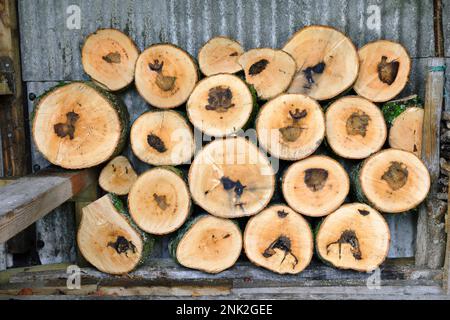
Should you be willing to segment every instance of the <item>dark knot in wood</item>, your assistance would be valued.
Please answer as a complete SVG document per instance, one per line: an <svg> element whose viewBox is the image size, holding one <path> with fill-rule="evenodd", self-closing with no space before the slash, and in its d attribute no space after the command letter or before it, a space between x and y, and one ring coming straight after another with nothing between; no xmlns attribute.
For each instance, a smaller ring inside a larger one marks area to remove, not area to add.
<svg viewBox="0 0 450 320"><path fill-rule="evenodd" d="M130 251L133 253L137 252L136 251L136 246L131 242L133 241L128 241L125 237L121 236L118 236L115 242L109 242L106 246L111 247L119 254L125 253L126 256L128 256L128 251Z"/></svg>
<svg viewBox="0 0 450 320"><path fill-rule="evenodd" d="M326 248L327 250L327 255L329 252L329 248L331 245L338 244L339 248L339 259L341 259L341 253L342 245L345 244L349 244L351 247L351 252L353 256L356 260L360 260L362 259L362 255L358 238L357 237L355 231L351 230L345 230L337 241L328 244Z"/></svg>
<svg viewBox="0 0 450 320"><path fill-rule="evenodd" d="M58 123L54 125L54 131L57 136L61 138L65 138L63 137L69 136L70 140L74 139L75 129L75 125L76 123L79 119L79 115L72 111L67 113L66 114L66 122L64 123Z"/></svg>
<svg viewBox="0 0 450 320"><path fill-rule="evenodd" d="M377 67L378 75L379 79L384 83L391 85L395 80L397 76L399 68L399 62L394 60L390 62L387 62L387 58L386 56L382 56L381 60L378 65Z"/></svg>
<svg viewBox="0 0 450 320"><path fill-rule="evenodd" d="M210 89L208 93L208 103L205 107L206 110L210 110L222 113L235 106L232 102L233 94L229 87L221 86L217 86Z"/></svg>

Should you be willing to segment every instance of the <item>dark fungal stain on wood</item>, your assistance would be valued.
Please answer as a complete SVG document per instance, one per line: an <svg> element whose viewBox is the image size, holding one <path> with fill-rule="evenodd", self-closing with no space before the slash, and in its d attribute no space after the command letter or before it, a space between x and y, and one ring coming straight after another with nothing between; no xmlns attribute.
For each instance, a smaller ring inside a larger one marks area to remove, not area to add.
<svg viewBox="0 0 450 320"><path fill-rule="evenodd" d="M366 216L370 214L371 213L367 210L362 209L358 209L358 211L361 215Z"/></svg>
<svg viewBox="0 0 450 320"><path fill-rule="evenodd" d="M289 213L284 210L279 210L277 211L278 217L283 218L285 218Z"/></svg>
<svg viewBox="0 0 450 320"><path fill-rule="evenodd" d="M234 181L229 178L225 176L220 179L220 181L224 189L227 191L234 189L236 196L240 197L243 193L244 190L246 186L242 185L242 184L239 180L235 181Z"/></svg>
<svg viewBox="0 0 450 320"><path fill-rule="evenodd" d="M234 56L238 56L238 52L234 52L229 55L229 56L236 57Z"/></svg>
<svg viewBox="0 0 450 320"><path fill-rule="evenodd" d="M387 62L387 58L386 56L382 56L381 60L378 65L377 67L378 75L379 79L384 83L391 85L395 80L397 76L399 68L399 62L394 60L390 62Z"/></svg>
<svg viewBox="0 0 450 320"><path fill-rule="evenodd" d="M353 112L347 120L346 123L346 128L347 134L352 135L359 135L363 137L365 137L367 132L367 128L368 124L369 124L370 118L366 113L362 112Z"/></svg>
<svg viewBox="0 0 450 320"><path fill-rule="evenodd" d="M169 206L168 202L167 201L167 197L164 195L159 195L155 193L153 195L153 199L154 199L158 206L161 210L166 210Z"/></svg>
<svg viewBox="0 0 450 320"><path fill-rule="evenodd" d="M217 112L222 113L235 106L232 102L233 94L229 87L221 86L217 86L210 89L208 93L208 103L205 107L206 110L216 111Z"/></svg>
<svg viewBox="0 0 450 320"><path fill-rule="evenodd" d="M54 125L54 131L57 136L61 138L65 138L63 137L69 136L70 140L74 139L75 129L75 125L76 123L79 119L79 115L73 111L66 113L66 122L64 123L58 123Z"/></svg>
<svg viewBox="0 0 450 320"><path fill-rule="evenodd" d="M305 170L304 181L304 182L309 189L314 192L318 191L324 188L324 187L329 175L327 170L320 168L312 168Z"/></svg>
<svg viewBox="0 0 450 320"><path fill-rule="evenodd" d="M303 87L306 89L310 89L311 87L315 82L314 77L313 79L314 74L321 74L324 72L326 65L324 62L319 62L319 63L313 66L307 68L303 70L304 75L307 81L307 84Z"/></svg>
<svg viewBox="0 0 450 320"><path fill-rule="evenodd" d="M359 241L354 230L346 230L344 231L343 231L339 239L336 241L328 244L326 248L327 250L327 255L329 252L329 248L331 245L338 244L339 246L339 259L341 259L342 247L343 244L349 244L351 247L351 252L353 256L356 260L361 260L362 258L362 254L360 248Z"/></svg>
<svg viewBox="0 0 450 320"><path fill-rule="evenodd" d="M117 64L121 63L121 56L119 52L111 52L101 58L108 63L113 64Z"/></svg>
<svg viewBox="0 0 450 320"><path fill-rule="evenodd" d="M150 147L151 147L160 153L163 153L167 151L167 149L164 143L161 138L160 139L157 135L151 134L150 133L147 137L147 141Z"/></svg>
<svg viewBox="0 0 450 320"><path fill-rule="evenodd" d="M279 131L282 136L283 140L287 141L288 142L295 142L299 137L303 128L298 123L301 119L306 117L307 116L307 112L304 108L304 110L300 111L297 107L293 113L292 110L289 110L289 116L292 118L293 124L285 127L279 128Z"/></svg>
<svg viewBox="0 0 450 320"><path fill-rule="evenodd" d="M284 252L284 256L280 264L281 265L284 261L286 259L287 255L291 255L294 259L294 262L292 268L293 270L299 261L297 257L292 253L291 242L290 238L284 235L281 235L276 239L265 249L263 253L262 252L263 257L268 258L272 257L276 252L275 249L278 249Z"/></svg>
<svg viewBox="0 0 450 320"><path fill-rule="evenodd" d="M158 73L156 77L156 81L155 82L158 87L162 90L165 91L169 91L173 89L175 85L176 77L163 75L162 70L163 72L164 61L160 61L156 58L153 62L148 64L151 71Z"/></svg>
<svg viewBox="0 0 450 320"><path fill-rule="evenodd" d="M256 75L262 72L266 68L269 63L270 62L266 59L262 59L258 61L250 66L248 73L252 76Z"/></svg>
<svg viewBox="0 0 450 320"><path fill-rule="evenodd" d="M111 247L119 254L125 253L127 257L130 250L133 254L136 253L136 246L131 242L133 241L128 241L125 237L121 236L118 236L115 242L109 242L106 246Z"/></svg>
<svg viewBox="0 0 450 320"><path fill-rule="evenodd" d="M406 184L408 176L408 171L406 165L400 162L394 161L395 162L391 162L391 164L386 172L382 175L381 179L386 181L391 189L395 191L400 189L401 188Z"/></svg>

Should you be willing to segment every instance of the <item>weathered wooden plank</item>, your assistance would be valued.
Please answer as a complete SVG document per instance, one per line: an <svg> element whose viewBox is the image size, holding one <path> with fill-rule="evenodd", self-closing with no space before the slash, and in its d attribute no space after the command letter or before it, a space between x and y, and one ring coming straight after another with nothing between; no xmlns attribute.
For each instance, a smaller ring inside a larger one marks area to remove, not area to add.
<svg viewBox="0 0 450 320"><path fill-rule="evenodd" d="M337 270L319 263L315 262L299 275L278 275L266 270L244 262L239 263L232 268L216 275L212 275L182 267L167 259L154 259L147 265L139 268L125 277L107 275L92 268L81 268L81 281L83 285L101 283L106 286L129 286L198 284L209 285L232 284L234 288L241 287L300 286L349 285L364 285L373 280L373 273L362 273L351 271ZM403 281L417 281L417 284L427 284L431 281L441 281L443 271L417 268L412 264L398 264L385 263L379 271L380 285L391 283L399 283ZM43 271L35 271L31 269L11 275L9 283L44 283L52 286L65 284L68 274L63 269L55 270L50 269Z"/></svg>
<svg viewBox="0 0 450 320"><path fill-rule="evenodd" d="M440 126L443 102L445 58L430 58L428 66L428 72L426 80L423 133L422 154L422 159L430 172L431 182L431 187L430 192L426 200L419 208L418 227L416 245L416 264L422 266L427 266L431 268L439 268L443 266L445 251L445 240L446 238L443 219L445 214L446 203L437 199L436 196L438 192L438 180L440 172L439 156L440 150Z"/></svg>
<svg viewBox="0 0 450 320"><path fill-rule="evenodd" d="M75 195L95 181L97 177L94 170L85 170L68 172L64 172L53 170L47 170L38 174L25 177L19 179L15 182L0 189L0 202L2 205L0 208L0 242L4 242Z"/></svg>
<svg viewBox="0 0 450 320"><path fill-rule="evenodd" d="M443 271L443 288L445 292L445 293L450 295L450 236L449 238L448 234L450 231L450 206L448 206L447 210L447 214L445 219L445 223L446 227L445 229L447 233L447 242L445 252L445 259ZM450 197L450 187L448 193L449 199Z"/></svg>

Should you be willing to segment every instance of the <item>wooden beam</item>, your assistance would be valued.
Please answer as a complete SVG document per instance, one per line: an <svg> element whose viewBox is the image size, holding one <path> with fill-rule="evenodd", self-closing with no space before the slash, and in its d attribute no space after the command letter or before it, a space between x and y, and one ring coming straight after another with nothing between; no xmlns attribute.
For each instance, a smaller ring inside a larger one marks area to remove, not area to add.
<svg viewBox="0 0 450 320"><path fill-rule="evenodd" d="M440 268L443 266L446 243L444 217L447 205L444 201L436 199L439 191L438 181L440 172L440 126L442 111L445 76L445 58L430 58L428 68L426 81L423 130L422 151L422 159L430 172L431 180L431 187L427 198L419 208L418 226L416 242L416 264L419 266L427 266L430 268Z"/></svg>
<svg viewBox="0 0 450 320"><path fill-rule="evenodd" d="M0 203L2 204L0 208L0 243L6 241L25 228L77 194L86 188L91 184L97 182L97 175L95 170L66 171L44 170L35 175L26 176L7 186L0 189Z"/></svg>
<svg viewBox="0 0 450 320"><path fill-rule="evenodd" d="M8 255L6 243L4 243L0 242L0 271L6 270L8 266ZM15 181L14 179L10 179L0 178L0 188L9 184ZM1 280L0 282L1 284Z"/></svg>
<svg viewBox="0 0 450 320"><path fill-rule="evenodd" d="M450 295L450 237L447 236L447 242L446 246L445 261L443 271L443 288L446 294ZM446 230L447 234L448 236L448 234L450 230L450 206L448 206L447 213L445 221ZM450 197L450 189L449 187L448 193L449 199Z"/></svg>

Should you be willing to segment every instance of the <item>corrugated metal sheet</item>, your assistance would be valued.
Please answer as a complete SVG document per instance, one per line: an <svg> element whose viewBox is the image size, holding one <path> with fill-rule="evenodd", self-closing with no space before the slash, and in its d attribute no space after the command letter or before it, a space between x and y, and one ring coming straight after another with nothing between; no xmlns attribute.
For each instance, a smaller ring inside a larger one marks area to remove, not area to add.
<svg viewBox="0 0 450 320"><path fill-rule="evenodd" d="M165 1L131 0L19 0L19 6L22 41L23 67L23 81L52 81L81 79L85 78L80 61L80 46L87 35L100 27L114 27L125 31L134 39L141 50L155 42L172 42L184 48L196 57L199 47L212 36L227 35L239 40L247 49L260 46L281 47L293 32L307 24L324 24L336 27L350 36L358 47L368 42L381 38L391 39L402 42L408 49L412 57L428 57L433 54L433 43L432 0L390 1L364 0L316 0L312 1L278 0L187 0L183 1L169 0ZM81 30L69 30L66 25L67 18L71 15L65 12L70 5L79 5L81 16ZM380 28L372 28L370 18L373 8L380 8Z"/></svg>
<svg viewBox="0 0 450 320"><path fill-rule="evenodd" d="M113 27L123 30L133 38L141 50L154 42L173 42L196 56L201 45L214 35L227 35L240 41L246 49L257 47L280 47L297 29L310 24L324 24L333 26L347 33L358 47L380 38L392 39L405 45L413 58L413 64L410 81L402 95L418 92L423 98L426 61L434 52L432 0L388 1L366 0L303 1L287 0L202 0L168 1L156 0L19 0L19 10L23 67L23 78L27 83L28 91L39 95L58 81L88 79L82 70L80 59L80 48L85 37L98 28ZM57 210L37 223L37 233L46 244L40 251L41 260L48 263L73 260L73 215L67 214L68 207ZM411 215L386 215L391 231L392 242L389 257L410 257L414 255L416 216ZM149 108L134 90L130 89L121 94L130 111L132 121ZM69 5L78 5L81 11L81 29L69 30L66 25L66 20L69 16L66 11ZM131 159L138 172L143 172L149 166L136 159L129 148L124 152ZM377 7L380 11L381 24L379 28L371 28L370 16ZM32 160L34 165L44 167L49 165L33 147ZM167 256L165 249L167 238L161 238L154 256ZM64 241L57 241L66 231L68 235ZM450 22L446 23L446 32L450 35ZM444 0L445 8L449 7L450 0ZM30 112L33 105L30 100Z"/></svg>

